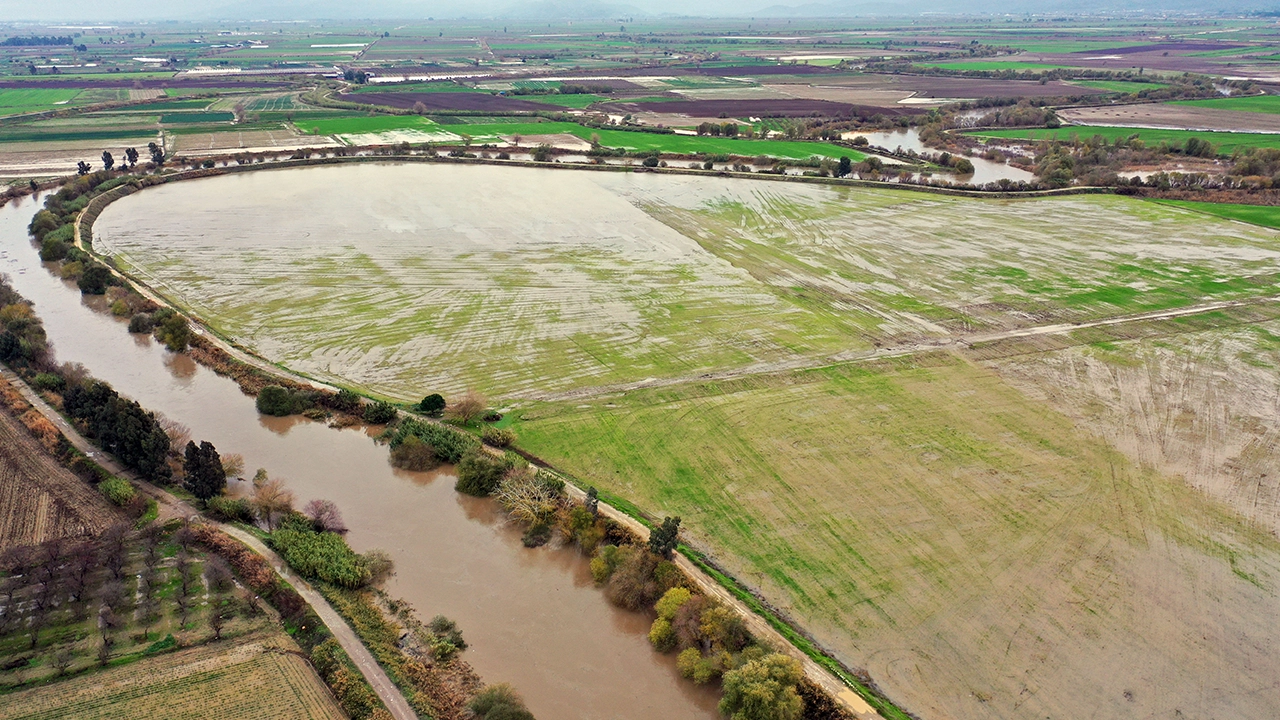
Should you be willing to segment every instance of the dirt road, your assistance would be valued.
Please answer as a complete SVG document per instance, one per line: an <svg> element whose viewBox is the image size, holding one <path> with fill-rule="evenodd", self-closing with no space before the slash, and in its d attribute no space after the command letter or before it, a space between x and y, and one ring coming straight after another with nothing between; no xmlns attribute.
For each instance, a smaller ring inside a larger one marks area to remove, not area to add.
<svg viewBox="0 0 1280 720"><path fill-rule="evenodd" d="M396 720L417 720L417 716L399 690L392 682L351 628L320 594L304 580L289 571L282 559L257 538L238 528L204 519L245 544L268 560L279 575L291 584L316 613L358 668ZM164 490L139 479L119 465L85 438L14 373L6 367L0 367L0 374L22 393L23 397L57 427L73 446L115 475L130 479L147 495L157 500L162 520L177 517L188 518L200 515L195 508Z"/></svg>

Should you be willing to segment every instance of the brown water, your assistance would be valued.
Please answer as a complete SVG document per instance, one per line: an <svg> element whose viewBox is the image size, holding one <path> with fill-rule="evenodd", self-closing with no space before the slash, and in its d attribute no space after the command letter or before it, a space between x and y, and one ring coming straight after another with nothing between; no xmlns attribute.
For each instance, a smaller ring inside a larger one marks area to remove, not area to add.
<svg viewBox="0 0 1280 720"><path fill-rule="evenodd" d="M301 504L322 497L337 502L351 531L348 540L358 552L380 546L392 555L398 571L387 587L391 595L410 601L425 619L441 613L457 621L471 647L464 654L487 682L511 682L525 697L532 711L543 720L614 718L715 718L716 693L678 678L672 657L653 653L647 642L648 617L614 609L593 586L586 561L574 551L553 548L523 549L517 529L507 525L491 502L458 495L448 474L407 473L389 467L387 451L361 429L336 430L299 418L265 418L235 384L145 338L126 334L125 322L104 312L100 298L82 298L75 286L50 275L27 236L26 226L40 203L29 198L0 209L0 268L18 292L33 301L61 361L79 362L125 395L188 425L197 440L210 440L224 453L242 453L248 469L265 467L272 476L285 478Z"/></svg>

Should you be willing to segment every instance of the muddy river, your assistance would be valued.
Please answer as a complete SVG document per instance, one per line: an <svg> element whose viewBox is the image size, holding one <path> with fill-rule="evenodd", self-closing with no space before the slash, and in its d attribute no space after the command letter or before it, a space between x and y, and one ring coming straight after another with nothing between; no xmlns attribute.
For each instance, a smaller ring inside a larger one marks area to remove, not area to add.
<svg viewBox="0 0 1280 720"><path fill-rule="evenodd" d="M507 526L491 502L458 495L448 474L407 473L390 468L387 451L360 429L335 430L301 418L263 418L235 384L146 338L127 334L124 321L106 313L99 298L83 298L73 284L56 278L42 265L25 229L40 203L28 197L0 209L0 268L18 291L33 302L61 361L82 363L93 374L144 405L190 426L194 439L211 441L224 453L242 453L249 473L259 466L286 480L301 505L314 497L336 501L351 529L348 541L358 551L382 547L395 559L396 573L386 590L412 603L424 620L441 613L458 621L470 646L464 656L488 682L508 682L517 687L539 718L715 718L716 693L679 679L672 657L653 653L647 642L648 617L614 609L594 587L585 560L569 549L523 549L517 529Z"/></svg>
<svg viewBox="0 0 1280 720"><path fill-rule="evenodd" d="M1002 162L997 162L974 155L966 156L974 166L974 173L970 175L952 175L948 173L938 173L933 176L941 179L952 178L954 182L981 185L1007 178L1013 181L1022 181L1031 182L1035 180L1034 174ZM901 150L913 150L920 153L938 153L938 149L928 147L921 142L918 128L910 128L901 130L868 132L858 131L843 133L842 138L848 140L861 136L866 138L871 145L894 151Z"/></svg>

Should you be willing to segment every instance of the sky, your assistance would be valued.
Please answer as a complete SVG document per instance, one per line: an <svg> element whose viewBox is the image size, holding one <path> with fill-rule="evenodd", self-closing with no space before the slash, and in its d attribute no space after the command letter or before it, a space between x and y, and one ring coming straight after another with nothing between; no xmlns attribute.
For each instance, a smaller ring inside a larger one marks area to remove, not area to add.
<svg viewBox="0 0 1280 720"><path fill-rule="evenodd" d="M813 16L882 15L912 15L927 12L961 13L1086 12L1161 10L1223 12L1280 8L1280 0L615 0L365 0L356 3L349 0L40 0L0 0L0 22L33 20L50 21L226 20L395 19L514 17L608 18L630 16L661 16L744 17L752 14Z"/></svg>

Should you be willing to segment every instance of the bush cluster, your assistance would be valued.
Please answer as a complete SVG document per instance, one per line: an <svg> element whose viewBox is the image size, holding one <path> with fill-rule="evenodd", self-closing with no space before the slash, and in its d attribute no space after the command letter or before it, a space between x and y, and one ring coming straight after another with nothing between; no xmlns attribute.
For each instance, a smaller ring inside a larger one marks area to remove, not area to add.
<svg viewBox="0 0 1280 720"><path fill-rule="evenodd" d="M117 477L112 477L99 483L98 488L107 499L117 506L125 508L136 496L136 491L134 487L128 480Z"/></svg>
<svg viewBox="0 0 1280 720"><path fill-rule="evenodd" d="M416 438L432 448L435 457L444 462L454 464L459 463L467 452L479 447L479 443L473 436L438 423L428 422L409 418L399 423L390 437L390 444L393 451L411 437Z"/></svg>
<svg viewBox="0 0 1280 720"><path fill-rule="evenodd" d="M310 521L299 515L291 515L283 520L280 527L269 536L268 542L285 560L290 566L305 577L317 579L345 588L358 588L366 586L378 576L386 573L389 568L379 567L386 562L383 555L361 555L354 552L340 535L328 532L316 532Z"/></svg>
<svg viewBox="0 0 1280 720"><path fill-rule="evenodd" d="M487 497L497 490L505 474L516 467L515 459L505 456L496 456L478 447L474 447L465 453L457 463L457 482L454 488L459 492L478 497Z"/></svg>

